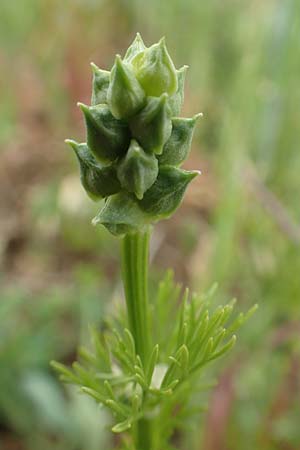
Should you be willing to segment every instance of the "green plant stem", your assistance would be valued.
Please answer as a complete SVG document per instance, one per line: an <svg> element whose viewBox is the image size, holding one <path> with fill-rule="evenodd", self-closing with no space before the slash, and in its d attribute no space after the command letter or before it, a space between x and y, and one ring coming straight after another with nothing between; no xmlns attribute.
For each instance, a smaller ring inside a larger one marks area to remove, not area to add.
<svg viewBox="0 0 300 450"><path fill-rule="evenodd" d="M122 244L122 272L126 301L129 327L135 341L136 352L140 357L143 364L145 365L149 354L150 342L150 320L148 300L148 266L150 229L126 235L123 239ZM137 423L136 434L136 446L137 450L152 450L151 440L151 423L146 419L142 419Z"/></svg>

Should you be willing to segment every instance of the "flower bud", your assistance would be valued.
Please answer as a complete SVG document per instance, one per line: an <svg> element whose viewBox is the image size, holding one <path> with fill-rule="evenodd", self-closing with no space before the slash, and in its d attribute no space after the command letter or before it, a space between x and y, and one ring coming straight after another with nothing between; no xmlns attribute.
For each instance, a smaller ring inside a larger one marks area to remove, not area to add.
<svg viewBox="0 0 300 450"><path fill-rule="evenodd" d="M183 104L184 98L184 87L186 74L188 67L186 65L176 71L178 84L177 90L169 99L169 103L172 114L172 116L178 116L180 113Z"/></svg>
<svg viewBox="0 0 300 450"><path fill-rule="evenodd" d="M79 102L78 106L80 106L85 118L87 133L87 144L97 160L104 162L113 161L118 157L122 156L126 153L130 140L130 134L127 125L123 122L115 119L111 113L107 105L102 105L104 104L89 107Z"/></svg>
<svg viewBox="0 0 300 450"><path fill-rule="evenodd" d="M117 177L116 170L113 166L102 166L96 161L86 143L80 144L72 140L67 140L64 142L68 143L75 152L80 166L80 174L81 182L88 195L95 201L119 192L121 189L120 183Z"/></svg>
<svg viewBox="0 0 300 450"><path fill-rule="evenodd" d="M135 39L127 50L124 59L124 61L129 62L131 62L134 57L138 54L142 52L146 49L146 47L139 33L137 33Z"/></svg>
<svg viewBox="0 0 300 450"><path fill-rule="evenodd" d="M160 96L163 92L172 95L177 91L178 84L176 70L167 50L164 37L158 42L160 43L155 44L136 55L131 61L137 78L148 96Z"/></svg>
<svg viewBox="0 0 300 450"><path fill-rule="evenodd" d="M106 198L106 204L94 220L95 224L103 224L112 234L119 235L138 231L162 218L170 216L179 206L186 188L198 172L189 172L177 168L188 156L196 120L198 116L188 119L178 117L184 99L184 84L187 66L176 70L167 50L164 39L148 48L138 33L127 51L123 60L117 55L111 72L100 69L92 62L93 76L92 106L79 104L85 119L87 135L87 144L79 144L73 141L67 141L75 151L79 162L82 184L89 195L94 199Z"/></svg>
<svg viewBox="0 0 300 450"><path fill-rule="evenodd" d="M99 68L93 63L91 63L93 74L92 88L91 105L103 104L107 102L107 92L110 80L110 72Z"/></svg>
<svg viewBox="0 0 300 450"><path fill-rule="evenodd" d="M169 139L166 143L163 149L163 153L159 157L159 163L166 165L172 165L176 166L182 163L187 157L189 153L194 130L196 122L198 118L202 114L198 114L191 118L178 118L176 117L172 119L172 131L171 135Z"/></svg>
<svg viewBox="0 0 300 450"><path fill-rule="evenodd" d="M147 214L142 211L133 196L125 192L121 191L121 192L108 198L104 206L96 217L92 221L93 225L101 224L105 226L112 234L118 236L139 230L145 226L150 220Z"/></svg>
<svg viewBox="0 0 300 450"><path fill-rule="evenodd" d="M144 106L146 99L145 94L140 84L137 80L132 70L129 66L122 62L121 57L117 54L114 66L112 67L110 82L107 94L107 102L114 117L118 119L128 119L134 115Z"/></svg>
<svg viewBox="0 0 300 450"><path fill-rule="evenodd" d="M160 166L159 173L157 179L150 189L145 192L143 199L138 202L142 210L146 212L156 220L170 216L177 208L179 206L186 189L191 180L196 177L199 173L198 171L187 171L170 166Z"/></svg>
<svg viewBox="0 0 300 450"><path fill-rule="evenodd" d="M170 110L167 101L168 97L167 94L162 94L161 98L153 97L148 97L146 105L142 111L130 121L130 128L134 137L140 143L144 150L158 154L161 154L164 144L170 137L172 126L170 115Z"/></svg>
<svg viewBox="0 0 300 450"><path fill-rule="evenodd" d="M142 199L145 192L150 188L157 178L158 170L158 161L154 154L147 154L139 145L135 140L132 140L128 151L124 159L120 161L117 171L118 177L123 188L130 192L134 193L138 199Z"/></svg>

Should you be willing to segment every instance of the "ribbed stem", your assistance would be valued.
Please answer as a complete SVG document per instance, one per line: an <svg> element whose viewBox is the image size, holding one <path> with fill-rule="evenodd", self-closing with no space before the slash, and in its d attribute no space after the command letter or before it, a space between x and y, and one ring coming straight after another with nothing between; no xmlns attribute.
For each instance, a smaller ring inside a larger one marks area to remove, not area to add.
<svg viewBox="0 0 300 450"><path fill-rule="evenodd" d="M146 362L149 354L150 340L150 333L148 295L148 267L150 230L129 234L123 238L122 245L122 271L129 325L130 330L135 340L136 350L141 359L143 364ZM142 419L137 423L136 436L136 450L151 450L151 430L149 421L146 419Z"/></svg>
<svg viewBox="0 0 300 450"><path fill-rule="evenodd" d="M137 354L139 355L144 364L149 351L149 325L148 321L149 317L148 310L148 265L149 243L149 231L128 234L123 238L122 253L122 271L125 293L129 326L135 340Z"/></svg>

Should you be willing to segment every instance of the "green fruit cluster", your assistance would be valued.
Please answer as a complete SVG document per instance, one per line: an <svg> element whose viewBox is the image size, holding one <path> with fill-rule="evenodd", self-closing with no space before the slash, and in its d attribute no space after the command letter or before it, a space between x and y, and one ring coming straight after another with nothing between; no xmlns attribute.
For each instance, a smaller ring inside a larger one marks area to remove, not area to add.
<svg viewBox="0 0 300 450"><path fill-rule="evenodd" d="M78 143L72 140L65 140L75 152L80 165L81 181L84 188L93 200L106 199L104 206L92 222L104 225L113 235L121 235L138 230L149 224L170 216L178 208L188 183L200 172L183 170L179 167L188 156L194 129L199 114L190 119L178 117L180 112L184 97L184 83L187 66L176 70L167 50L164 38L157 43L147 48L139 34L128 49L123 60L118 54L111 72L100 69L92 63L93 79L91 106L79 103L85 119L87 135L87 143Z"/></svg>

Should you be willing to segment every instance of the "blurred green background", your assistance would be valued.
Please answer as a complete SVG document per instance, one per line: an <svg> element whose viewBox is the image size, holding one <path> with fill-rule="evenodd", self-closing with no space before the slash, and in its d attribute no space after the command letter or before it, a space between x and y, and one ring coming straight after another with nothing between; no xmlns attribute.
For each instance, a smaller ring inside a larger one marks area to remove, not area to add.
<svg viewBox="0 0 300 450"><path fill-rule="evenodd" d="M238 308L243 310L258 301L260 309L241 332L238 345L230 357L219 366L219 384L209 397L207 413L200 417L189 438L189 448L197 450L296 450L300 448L300 201L300 150L299 146L300 100L300 0L209 0L154 0L147 2L140 0L2 0L0 4L0 263L1 267L0 340L0 448L4 450L94 450L114 448L107 426L109 420L102 410L73 390L62 388L49 367L49 360L55 358L67 363L74 360L78 343L85 341L88 323L100 322L122 296L119 275L118 242L103 229L91 227L90 220L99 208L86 197L80 185L76 162L63 141L65 137L84 138L84 127L75 102L89 102L91 75L89 63L93 61L102 68L110 68L115 53L123 53L138 30L149 45L165 34L169 50L177 66L189 65L184 115L190 116L202 110L204 117L200 121L187 167L202 170L203 175L190 187L180 211L170 220L156 226L152 241L152 281L153 287L168 266L174 267L177 280L203 291L217 280L219 287L216 302L223 302L235 295L238 299Z"/></svg>

